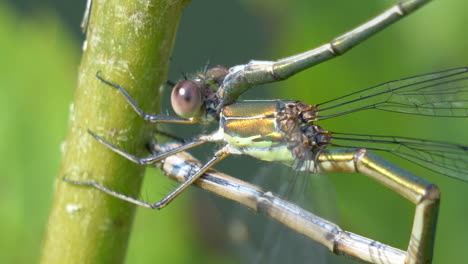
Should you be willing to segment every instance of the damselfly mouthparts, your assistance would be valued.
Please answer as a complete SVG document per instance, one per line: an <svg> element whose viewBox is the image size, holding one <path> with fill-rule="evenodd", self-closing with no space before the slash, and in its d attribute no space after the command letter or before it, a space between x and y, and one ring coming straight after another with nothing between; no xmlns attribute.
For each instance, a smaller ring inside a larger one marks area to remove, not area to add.
<svg viewBox="0 0 468 264"><path fill-rule="evenodd" d="M97 140L133 162L143 165L154 164L173 155L208 142L224 142L225 146L214 154L211 159L194 173L189 175L181 185L159 202L151 204L120 194L94 182L67 181L78 184L91 185L115 196L145 207L161 209L215 164L231 154L245 154L267 161L280 161L299 171L314 173L339 172L358 172L373 178L416 204L416 212L409 246L403 257L393 258L383 252L373 252L369 246L367 254L360 252L349 253L365 261L384 263L426 263L431 261L440 191L433 184L394 165L373 154L367 150L383 151L391 153L448 176L467 181L468 170L467 147L449 143L394 136L374 136L331 132L317 124L320 120L370 109L439 117L467 117L467 68L459 68L417 76L386 83L319 104L310 105L297 101L278 100L260 101L237 101L238 96L254 85L281 80L323 61L343 53L374 33L428 2L417 0L401 2L381 15L325 45L313 50L274 62L255 61L228 69L219 66L209 69L192 80L185 80L176 84L172 93L172 104L175 111L180 117L171 117L146 114L122 87L97 76L103 82L120 90L133 108L145 120L157 123L203 124L219 120L219 129L212 134L199 136L189 142L148 158L138 158L112 145L90 131ZM340 251L336 242L329 248L335 253Z"/></svg>

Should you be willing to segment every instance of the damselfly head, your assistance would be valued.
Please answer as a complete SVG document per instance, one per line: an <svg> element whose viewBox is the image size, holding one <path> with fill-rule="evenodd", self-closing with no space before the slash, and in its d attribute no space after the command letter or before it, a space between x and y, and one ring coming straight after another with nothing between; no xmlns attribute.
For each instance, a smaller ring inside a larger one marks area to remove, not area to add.
<svg viewBox="0 0 468 264"><path fill-rule="evenodd" d="M198 75L191 80L186 79L178 82L173 88L171 95L171 103L173 108L177 115L186 118L195 118L201 121L206 121L210 118L203 116L207 113L211 113L217 103L216 96L216 92L223 82L228 72L227 68L223 66L215 66Z"/></svg>

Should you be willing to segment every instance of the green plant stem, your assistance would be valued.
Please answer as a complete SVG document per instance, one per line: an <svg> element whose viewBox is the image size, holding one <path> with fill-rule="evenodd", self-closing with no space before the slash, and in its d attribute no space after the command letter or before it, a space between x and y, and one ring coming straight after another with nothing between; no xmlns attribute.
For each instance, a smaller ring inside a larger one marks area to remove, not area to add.
<svg viewBox="0 0 468 264"><path fill-rule="evenodd" d="M62 181L62 177L82 181L96 181L112 189L137 197L140 189L144 168L128 161L99 143L87 133L88 129L108 140L120 148L139 156L144 155L144 144L150 140L150 127L130 107L121 94L115 89L100 82L95 76L97 71L106 79L125 87L142 108L149 112L155 112L159 104L158 95L159 87L166 79L168 65L180 17L187 0L121 1L94 0L87 32L74 100L70 108L70 115L67 135L62 147L63 157L60 171L57 176L54 188L54 197L44 241L41 263L123 263L135 209L133 205L110 196L91 187L78 186Z"/></svg>

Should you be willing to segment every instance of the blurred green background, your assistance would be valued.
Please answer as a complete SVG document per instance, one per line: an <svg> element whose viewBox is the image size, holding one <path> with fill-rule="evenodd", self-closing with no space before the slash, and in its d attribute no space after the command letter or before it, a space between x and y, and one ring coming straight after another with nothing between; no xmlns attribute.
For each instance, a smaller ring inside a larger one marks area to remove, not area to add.
<svg viewBox="0 0 468 264"><path fill-rule="evenodd" d="M52 198L54 182L60 163L60 144L66 133L69 106L72 102L83 37L78 26L86 3L15 1L0 3L0 77L2 89L0 118L1 156L0 212L1 216L0 245L0 263L29 263L37 261ZM388 7L397 1L319 1L315 0L287 1L270 0L244 1L194 1L188 5L181 22L171 65L170 80L178 80L181 72L189 73L201 70L207 62L229 66L244 63L251 59L273 60L304 51L330 40ZM468 64L467 2L463 0L445 0L432 3L341 57L316 67L281 83L258 88L243 98L273 98L296 99L311 103L316 103L389 80ZM158 261L169 263L218 262L228 260L202 240L205 235L196 228L194 212L197 205L203 207L189 191L167 209L157 212L139 208L130 242L127 263L147 263ZM402 198L361 175L329 175L337 197L340 226L353 232L406 249L414 207ZM467 261L468 231L468 183L451 179L412 165L398 159L385 157L437 184L443 193L435 248L434 263L463 263ZM464 119L453 120L417 117L373 112L329 120L326 128L333 131L379 134L391 134L452 141L467 145L468 122ZM144 187L142 197L154 200L169 191L175 185L153 171L149 170L147 179L155 180L158 188ZM219 166L224 171L236 176L235 160Z"/></svg>

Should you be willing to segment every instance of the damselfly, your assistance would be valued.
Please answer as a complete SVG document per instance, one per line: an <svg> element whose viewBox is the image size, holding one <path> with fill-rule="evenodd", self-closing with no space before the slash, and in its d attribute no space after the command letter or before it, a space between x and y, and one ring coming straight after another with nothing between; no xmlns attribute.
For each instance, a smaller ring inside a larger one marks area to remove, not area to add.
<svg viewBox="0 0 468 264"><path fill-rule="evenodd" d="M312 173L345 172L358 172L374 179L416 204L416 211L410 243L406 254L397 253L394 257L383 246L385 252L373 251L369 245L375 245L367 240L359 248L365 252L352 252L356 257L369 262L386 263L414 263L427 262L431 259L439 199L439 191L435 185L382 159L368 150L383 151L391 153L427 168L453 178L468 181L468 147L444 142L394 136L374 136L354 134L337 133L325 130L315 123L323 119L370 109L421 115L453 117L466 117L468 113L467 101L468 91L468 68L459 68L411 77L389 82L316 105L307 105L301 102L280 100L260 101L237 101L221 108L219 116L209 100L201 99L212 91L206 84L219 82L220 72L228 73L222 67L214 67L193 80L185 80L178 83L173 89L172 98L173 108L182 115L191 112L193 116L188 119L174 119L178 122L192 122L198 118L219 120L220 127L215 133L194 138L187 142L150 157L140 159L112 145L90 131L91 135L109 148L136 163L143 165L154 164L185 150L210 142L225 142L225 146L215 154L207 163L193 171L180 186L162 200L153 204L138 200L116 192L94 182L67 181L77 184L94 186L112 195L144 207L160 209L168 204L190 184L194 182L215 164L231 154L246 154L267 161L278 161L291 166L297 170ZM148 120L162 120L166 123L170 118L145 114L135 103L122 87L102 79L101 80L119 89L139 114ZM340 252L339 244L322 230L319 234L329 239L324 243L334 252ZM332 110L339 111L329 115L320 115ZM203 115L196 110L203 109ZM350 108L342 110L345 106Z"/></svg>
<svg viewBox="0 0 468 264"><path fill-rule="evenodd" d="M467 181L467 147L448 143L394 136L373 136L330 132L316 123L320 120L370 109L442 117L467 117L467 68L460 68L416 76L386 83L319 104L311 105L296 101L277 100L263 101L237 101L238 96L255 85L282 80L316 64L343 53L376 32L426 3L428 1L417 0L401 2L372 20L324 45L310 51L274 62L252 61L245 65L234 66L229 69L219 66L209 69L192 80L183 80L175 85L172 94L172 106L179 117L158 116L145 113L122 87L97 76L101 81L120 90L133 108L143 119L151 122L189 124L219 121L219 129L212 134L196 137L184 144L148 158L137 158L117 148L91 132L96 139L133 162L144 165L156 163L175 154L208 142L224 142L225 146L214 154L212 158L194 173L189 175L181 185L159 202L151 204L120 194L94 182L67 181L78 184L91 185L115 196L145 207L161 209L215 164L231 154L246 154L267 161L280 161L298 170L312 173L333 172L358 172L371 177L405 197L416 205L416 214L408 250L402 256L394 258L384 252L373 252L368 245L367 254L360 252L350 253L365 261L384 263L426 263L431 261L439 197L439 192L436 186L380 158L367 150L386 151L448 176ZM339 243L331 243L329 248L334 252L340 252ZM346 149L332 149L338 147Z"/></svg>

